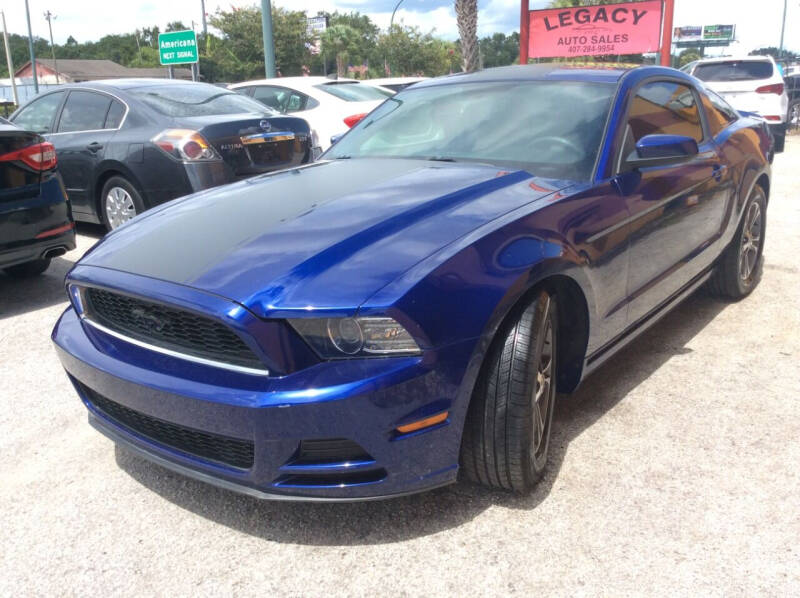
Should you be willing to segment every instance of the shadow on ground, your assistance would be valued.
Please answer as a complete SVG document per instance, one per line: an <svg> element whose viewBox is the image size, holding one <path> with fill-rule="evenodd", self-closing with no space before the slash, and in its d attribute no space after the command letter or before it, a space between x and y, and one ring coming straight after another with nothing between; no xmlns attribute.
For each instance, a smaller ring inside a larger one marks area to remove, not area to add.
<svg viewBox="0 0 800 598"><path fill-rule="evenodd" d="M64 288L64 280L66 273L73 267L74 262L66 257L60 257L52 260L50 267L44 274L27 279L16 279L8 276L0 271L0 320L24 313L30 312L62 303L66 306L68 300ZM106 231L102 226L82 223L78 225L78 234L96 240L100 240ZM75 255L70 252L69 256Z"/></svg>
<svg viewBox="0 0 800 598"><path fill-rule="evenodd" d="M142 484L180 507L241 532L272 541L313 545L351 545L388 543L436 533L466 523L493 505L515 509L533 509L550 494L571 442L599 419L672 357L690 352L687 343L724 309L726 305L703 294L696 294L620 353L584 382L579 391L571 396L560 396L555 418L547 475L530 495L522 496L493 491L462 483L426 493L379 502L331 504L261 501L210 486L173 473L118 447L115 455L119 466Z"/></svg>

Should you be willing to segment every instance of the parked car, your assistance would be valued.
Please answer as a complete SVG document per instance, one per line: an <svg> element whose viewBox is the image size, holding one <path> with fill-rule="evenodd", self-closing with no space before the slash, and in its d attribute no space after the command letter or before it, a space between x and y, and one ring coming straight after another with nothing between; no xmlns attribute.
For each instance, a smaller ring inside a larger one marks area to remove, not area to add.
<svg viewBox="0 0 800 598"><path fill-rule="evenodd" d="M787 121L787 126L796 129L800 129L800 73L791 75L785 77L786 89L789 101L789 107Z"/></svg>
<svg viewBox="0 0 800 598"><path fill-rule="evenodd" d="M280 115L258 103L234 93L209 84L157 79L121 79L61 86L57 90L39 95L14 113L11 120L42 135L55 146L65 184L76 220L104 223L108 229L114 229L141 212L172 199L200 190L312 161L313 151L308 124L301 119Z"/></svg>
<svg viewBox="0 0 800 598"><path fill-rule="evenodd" d="M317 136L319 146L324 150L330 146L332 136L342 133L393 94L391 90L375 87L355 80L343 79L332 79L325 77L287 77L252 81L230 85L230 89L248 96L281 113L299 116L307 120Z"/></svg>
<svg viewBox="0 0 800 598"><path fill-rule="evenodd" d="M390 77L386 78L369 79L364 81L365 83L383 88L388 89L396 93L414 84L427 79L427 77Z"/></svg>
<svg viewBox="0 0 800 598"><path fill-rule="evenodd" d="M740 116L721 99L710 97L696 79L672 69L595 70L531 64L425 81L392 97L353 128L316 164L174 202L107 236L73 268L66 282L72 304L55 326L53 337L60 358L98 430L149 459L190 476L259 497L346 500L393 496L452 483L459 475L494 487L526 492L543 476L557 391L567 392L706 281L716 293L735 300L747 296L759 282L770 184L771 138L764 119Z"/></svg>
<svg viewBox="0 0 800 598"><path fill-rule="evenodd" d="M689 64L685 69L690 74L705 82L708 87L718 93L737 110L757 113L769 122L770 129L775 139L775 152L782 152L784 148L789 104L784 81L772 57L768 56L748 56L740 58L723 57L702 59Z"/></svg>
<svg viewBox="0 0 800 598"><path fill-rule="evenodd" d="M43 273L49 266L52 258L59 256L76 247L74 225L68 200L57 171L57 160L54 147L37 133L26 131L0 117L0 267L6 274L16 277L28 277Z"/></svg>

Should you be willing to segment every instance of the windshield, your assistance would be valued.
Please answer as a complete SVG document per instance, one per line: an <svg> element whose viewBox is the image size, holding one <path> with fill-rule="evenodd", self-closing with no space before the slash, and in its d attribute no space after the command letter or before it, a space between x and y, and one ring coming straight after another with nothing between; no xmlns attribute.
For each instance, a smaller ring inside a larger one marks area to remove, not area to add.
<svg viewBox="0 0 800 598"><path fill-rule="evenodd" d="M278 114L271 109L252 99L230 91L221 89L215 86L203 84L178 84L174 85L162 85L132 89L131 92L146 104L161 114L172 117L184 117L249 113L270 114Z"/></svg>
<svg viewBox="0 0 800 598"><path fill-rule="evenodd" d="M719 82L728 81L741 81L767 79L773 76L773 66L771 62L767 61L727 61L713 63L699 64L694 71L694 76L703 81L715 81Z"/></svg>
<svg viewBox="0 0 800 598"><path fill-rule="evenodd" d="M332 95L342 100L351 102L366 101L383 100L393 95L391 92L385 91L373 86L365 84L350 82L352 83L333 83L316 85L315 88Z"/></svg>
<svg viewBox="0 0 800 598"><path fill-rule="evenodd" d="M578 82L513 81L507 82L450 84L408 89L389 99L365 118L326 153L325 158L395 157L451 161L472 161L522 169L537 175L565 179L588 180L592 172L615 89L615 85Z"/></svg>

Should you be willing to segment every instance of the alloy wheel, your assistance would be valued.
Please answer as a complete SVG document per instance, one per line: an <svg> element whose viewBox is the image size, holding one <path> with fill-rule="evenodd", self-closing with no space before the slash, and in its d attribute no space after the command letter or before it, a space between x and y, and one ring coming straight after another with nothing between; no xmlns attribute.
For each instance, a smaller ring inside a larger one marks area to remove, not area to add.
<svg viewBox="0 0 800 598"><path fill-rule="evenodd" d="M132 197L126 190L120 187L112 187L107 194L105 204L105 210L108 224L111 229L115 229L132 218L137 215L135 205Z"/></svg>
<svg viewBox="0 0 800 598"><path fill-rule="evenodd" d="M750 204L745 218L739 256L739 276L744 283L749 284L757 265L761 241L762 229L762 216L760 204L754 201Z"/></svg>
<svg viewBox="0 0 800 598"><path fill-rule="evenodd" d="M553 328L550 315L550 297L548 296L544 307L542 320L544 324L544 332L542 338L542 346L536 371L536 377L532 399L533 405L533 433L531 437L531 454L538 460L546 452L548 433L551 420L550 413L553 401Z"/></svg>

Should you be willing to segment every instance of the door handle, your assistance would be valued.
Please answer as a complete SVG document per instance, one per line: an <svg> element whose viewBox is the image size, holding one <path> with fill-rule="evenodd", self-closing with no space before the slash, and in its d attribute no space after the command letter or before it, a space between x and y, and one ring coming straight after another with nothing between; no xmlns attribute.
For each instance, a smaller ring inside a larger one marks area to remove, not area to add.
<svg viewBox="0 0 800 598"><path fill-rule="evenodd" d="M101 144L97 142L94 142L86 146L88 150L94 153L95 153L100 150L103 149L103 144Z"/></svg>
<svg viewBox="0 0 800 598"><path fill-rule="evenodd" d="M717 182L721 181L723 174L726 169L726 165L719 164L715 164L712 168L712 175Z"/></svg>

